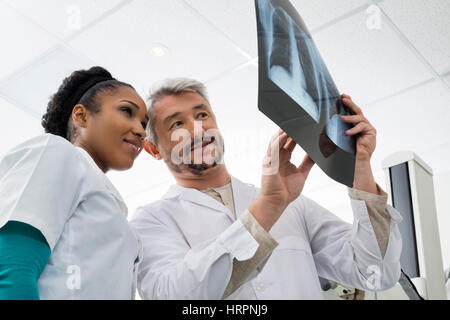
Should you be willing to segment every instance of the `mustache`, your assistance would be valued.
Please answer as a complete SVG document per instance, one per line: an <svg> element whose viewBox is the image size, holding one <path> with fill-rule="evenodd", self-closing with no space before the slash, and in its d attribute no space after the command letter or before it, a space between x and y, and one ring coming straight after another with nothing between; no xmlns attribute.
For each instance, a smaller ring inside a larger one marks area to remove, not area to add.
<svg viewBox="0 0 450 320"><path fill-rule="evenodd" d="M206 136L199 138L195 138L191 141L190 148L191 151L199 147L203 147L210 144L215 142L217 140L215 136Z"/></svg>

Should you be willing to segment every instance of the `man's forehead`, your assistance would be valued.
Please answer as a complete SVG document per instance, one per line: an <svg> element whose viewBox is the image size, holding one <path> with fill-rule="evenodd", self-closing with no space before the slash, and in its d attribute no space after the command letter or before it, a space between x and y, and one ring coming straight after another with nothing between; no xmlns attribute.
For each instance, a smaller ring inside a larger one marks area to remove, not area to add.
<svg viewBox="0 0 450 320"><path fill-rule="evenodd" d="M158 115L165 115L171 114L175 112L188 112L194 109L210 109L210 106L207 100L205 99L199 94L195 92L184 92L179 94L173 95L168 95L155 102L153 106L154 110Z"/></svg>

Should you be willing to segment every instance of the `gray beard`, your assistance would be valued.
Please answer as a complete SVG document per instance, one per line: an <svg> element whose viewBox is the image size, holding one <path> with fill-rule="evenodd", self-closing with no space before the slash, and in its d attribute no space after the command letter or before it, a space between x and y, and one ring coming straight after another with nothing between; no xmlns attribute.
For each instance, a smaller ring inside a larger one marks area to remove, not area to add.
<svg viewBox="0 0 450 320"><path fill-rule="evenodd" d="M170 159L164 158L164 160L166 164L169 168L175 172L180 173L186 172L187 171L195 175L200 176L204 173L203 172L207 170L216 166L217 166L217 161L212 164L204 164L206 163L198 164L187 164L176 165L172 163Z"/></svg>
<svg viewBox="0 0 450 320"><path fill-rule="evenodd" d="M195 175L199 176L203 175L203 172L209 169L217 166L217 163L222 163L224 155L225 149L224 145L222 144L223 149L218 156L215 161L211 164L202 163L200 164L183 164L177 165L172 162L170 158L170 153L168 153L168 156L164 156L163 158L165 162L169 169L173 171L178 173L189 172ZM185 153L190 152L190 144L184 151Z"/></svg>
<svg viewBox="0 0 450 320"><path fill-rule="evenodd" d="M204 171L211 168L215 167L217 164L215 161L214 163L210 165L208 164L189 164L188 167L188 171L195 175L201 176Z"/></svg>
<svg viewBox="0 0 450 320"><path fill-rule="evenodd" d="M221 153L219 159L216 159L219 161L215 161L211 164L201 163L203 164L183 164L177 165L172 162L170 158L164 157L164 160L169 169L173 170L173 171L178 173L189 172L195 175L200 176L204 173L203 172L209 169L217 166L217 162L221 162L223 159L224 153Z"/></svg>

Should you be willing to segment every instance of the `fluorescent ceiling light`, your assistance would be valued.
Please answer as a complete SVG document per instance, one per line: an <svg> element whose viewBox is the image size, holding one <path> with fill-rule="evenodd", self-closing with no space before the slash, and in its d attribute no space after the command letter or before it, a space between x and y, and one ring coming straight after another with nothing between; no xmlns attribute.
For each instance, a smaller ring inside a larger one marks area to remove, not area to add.
<svg viewBox="0 0 450 320"><path fill-rule="evenodd" d="M169 53L169 49L165 46L161 44L157 43L152 47L151 52L152 56L159 57L166 55Z"/></svg>

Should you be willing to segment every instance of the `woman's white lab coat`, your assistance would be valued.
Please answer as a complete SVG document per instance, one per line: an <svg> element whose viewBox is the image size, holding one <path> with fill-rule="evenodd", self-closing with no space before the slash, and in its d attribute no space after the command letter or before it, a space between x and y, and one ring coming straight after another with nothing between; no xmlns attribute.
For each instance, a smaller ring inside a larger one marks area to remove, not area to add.
<svg viewBox="0 0 450 320"><path fill-rule="evenodd" d="M50 134L45 134L26 141L9 152L0 162L0 227L12 220L23 222L31 225L41 231L48 243L51 250L51 256L38 282L38 287L41 299L134 299L135 285L135 265L138 261L139 243L127 220L127 208L121 196L85 150L74 146L63 138Z"/></svg>
<svg viewBox="0 0 450 320"><path fill-rule="evenodd" d="M252 277L231 295L228 299L323 299L318 276L365 290L381 290L394 286L400 275L401 238L397 224L402 218L394 208L387 206L391 217L389 244L383 260L369 217L365 203L361 200L351 200L354 217L353 225L345 222L311 200L301 195L297 200L290 204L269 233L280 243L264 265L256 270ZM138 290L144 299L221 299L232 273L233 259L244 260L251 258L259 245L239 220L235 220L229 209L211 197L199 191L174 185L159 201L140 208L131 222L142 239L143 255L138 275ZM232 186L237 215L242 214L249 206L258 193L258 189L232 178Z"/></svg>

